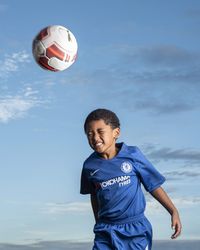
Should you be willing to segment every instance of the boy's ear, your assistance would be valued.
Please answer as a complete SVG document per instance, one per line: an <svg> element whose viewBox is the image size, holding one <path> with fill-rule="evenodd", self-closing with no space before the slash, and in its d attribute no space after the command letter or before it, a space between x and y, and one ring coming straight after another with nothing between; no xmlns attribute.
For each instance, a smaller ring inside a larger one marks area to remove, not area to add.
<svg viewBox="0 0 200 250"><path fill-rule="evenodd" d="M114 131L114 138L117 139L118 139L118 138L120 135L120 128L115 128Z"/></svg>

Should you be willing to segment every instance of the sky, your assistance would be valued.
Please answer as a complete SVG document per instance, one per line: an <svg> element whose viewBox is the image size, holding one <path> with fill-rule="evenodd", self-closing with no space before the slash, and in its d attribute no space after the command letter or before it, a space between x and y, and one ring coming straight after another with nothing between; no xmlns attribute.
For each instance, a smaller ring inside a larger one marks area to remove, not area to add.
<svg viewBox="0 0 200 250"><path fill-rule="evenodd" d="M83 129L83 124L88 113L97 108L106 108L115 111L121 122L121 134L119 141L138 146L159 171L168 179L163 187L179 210L184 230L179 240L200 239L200 217L199 213L200 203L200 144L199 140L200 108L200 34L199 30L200 20L200 2L192 0L161 1L109 0L91 0L77 1L59 0L55 2L44 0L26 1L0 0L0 153L0 243L21 244L55 241L90 242L93 238L93 231L94 220L88 195L79 195L82 164L92 151L89 147ZM50 25L63 25L72 31L78 41L78 56L76 62L67 70L60 72L50 72L39 67L34 60L32 54L32 42L37 33L43 28ZM145 193L147 201L146 215L153 225L154 239L169 239L172 233L169 213L149 195Z"/></svg>

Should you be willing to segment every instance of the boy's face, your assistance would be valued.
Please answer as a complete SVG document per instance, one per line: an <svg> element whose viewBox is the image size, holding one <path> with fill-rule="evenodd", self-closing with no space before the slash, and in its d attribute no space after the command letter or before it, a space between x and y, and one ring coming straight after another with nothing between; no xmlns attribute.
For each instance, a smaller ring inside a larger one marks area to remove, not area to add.
<svg viewBox="0 0 200 250"><path fill-rule="evenodd" d="M93 150L94 150L98 153L103 155L102 156L105 154L111 154L111 155L116 152L115 143L120 133L120 129L118 128L113 129L110 125L105 124L104 120L97 120L90 122L88 125L87 132L86 132L89 144Z"/></svg>

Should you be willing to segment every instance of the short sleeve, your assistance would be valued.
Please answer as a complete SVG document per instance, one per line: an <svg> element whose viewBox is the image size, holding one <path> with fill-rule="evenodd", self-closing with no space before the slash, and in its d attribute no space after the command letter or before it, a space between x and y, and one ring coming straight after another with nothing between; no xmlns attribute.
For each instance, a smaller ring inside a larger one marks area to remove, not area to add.
<svg viewBox="0 0 200 250"><path fill-rule="evenodd" d="M134 158L134 165L136 172L139 176L140 179L146 190L146 191L151 192L162 185L165 181L165 177L152 165L150 161L146 159L146 158L139 149L140 148L137 148L135 157Z"/></svg>
<svg viewBox="0 0 200 250"><path fill-rule="evenodd" d="M93 193L93 190L91 182L88 177L87 171L84 167L82 170L81 178L81 182L80 193L83 194L88 194Z"/></svg>

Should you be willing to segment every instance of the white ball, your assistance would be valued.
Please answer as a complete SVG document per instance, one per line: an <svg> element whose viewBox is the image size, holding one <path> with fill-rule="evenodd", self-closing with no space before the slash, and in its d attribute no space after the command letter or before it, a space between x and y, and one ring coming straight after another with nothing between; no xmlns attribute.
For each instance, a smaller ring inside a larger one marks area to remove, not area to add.
<svg viewBox="0 0 200 250"><path fill-rule="evenodd" d="M43 68L52 71L61 71L66 69L72 65L75 61L77 57L77 53L78 47L76 39L72 32L68 29L62 26L58 25L52 25L54 26L49 26L41 30L34 39L32 46L33 55L37 63Z"/></svg>

